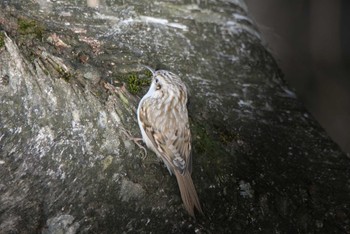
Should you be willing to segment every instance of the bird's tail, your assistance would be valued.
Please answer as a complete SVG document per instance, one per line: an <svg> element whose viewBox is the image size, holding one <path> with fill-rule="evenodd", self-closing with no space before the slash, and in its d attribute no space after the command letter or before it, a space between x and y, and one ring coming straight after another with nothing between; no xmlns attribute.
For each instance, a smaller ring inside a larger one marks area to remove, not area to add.
<svg viewBox="0 0 350 234"><path fill-rule="evenodd" d="M175 170L175 174L178 184L182 200L186 209L190 215L194 217L194 206L202 215L203 213L199 200L197 193L192 180L191 175L188 171L183 174L182 175L179 171Z"/></svg>

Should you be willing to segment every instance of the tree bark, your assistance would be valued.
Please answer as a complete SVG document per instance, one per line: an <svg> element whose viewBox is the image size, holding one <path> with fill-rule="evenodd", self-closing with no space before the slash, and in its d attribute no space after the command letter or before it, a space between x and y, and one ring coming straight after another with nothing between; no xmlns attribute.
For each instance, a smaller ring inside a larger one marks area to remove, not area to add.
<svg viewBox="0 0 350 234"><path fill-rule="evenodd" d="M284 82L282 73L263 43L256 27L247 15L247 9L243 1L237 0L182 2L166 1L150 3L146 1L101 1L100 8L90 8L77 1L38 2L17 0L2 2L0 10L0 103L0 233L211 233L329 233L350 232L350 160L327 135ZM136 116L136 108L139 100L146 91L149 75L142 65L171 70L182 78L190 90L189 114L193 139L193 178L205 215L192 218L184 210L175 179L150 150L144 158L144 151L132 138L140 136Z"/></svg>

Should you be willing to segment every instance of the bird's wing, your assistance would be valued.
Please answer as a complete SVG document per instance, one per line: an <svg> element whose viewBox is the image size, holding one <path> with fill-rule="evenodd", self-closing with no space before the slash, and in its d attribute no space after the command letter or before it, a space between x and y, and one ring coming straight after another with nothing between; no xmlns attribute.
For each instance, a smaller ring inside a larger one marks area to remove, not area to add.
<svg viewBox="0 0 350 234"><path fill-rule="evenodd" d="M148 140L148 145L158 156L162 158L171 173L175 169L179 170L182 175L187 169L190 173L192 169L191 150L191 136L189 127L187 122L185 123L180 119L174 117L162 122L159 120L159 116L156 112L161 110L153 110L153 112L148 112L149 108L145 108L151 103L146 99L144 104L141 108L139 114L142 121L142 126L147 136Z"/></svg>

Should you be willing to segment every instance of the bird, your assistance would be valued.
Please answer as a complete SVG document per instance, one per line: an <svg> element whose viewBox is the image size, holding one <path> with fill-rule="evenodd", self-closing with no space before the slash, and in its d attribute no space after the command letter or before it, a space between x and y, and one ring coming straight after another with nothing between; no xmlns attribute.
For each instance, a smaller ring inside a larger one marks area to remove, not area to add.
<svg viewBox="0 0 350 234"><path fill-rule="evenodd" d="M152 80L149 90L142 98L139 103L137 110L137 117L143 141L149 149L151 149L164 163L169 171L170 175L174 174L177 180L182 200L185 208L192 217L194 217L195 208L199 213L203 214L199 199L191 176L192 170L191 135L189 125L187 103L188 97L186 85L182 81L178 75L166 70L153 70L147 67L152 73Z"/></svg>

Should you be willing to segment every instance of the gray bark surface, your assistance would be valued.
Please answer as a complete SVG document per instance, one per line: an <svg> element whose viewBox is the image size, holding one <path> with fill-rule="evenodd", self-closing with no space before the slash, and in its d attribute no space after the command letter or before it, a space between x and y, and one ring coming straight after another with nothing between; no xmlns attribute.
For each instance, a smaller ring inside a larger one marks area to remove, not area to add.
<svg viewBox="0 0 350 234"><path fill-rule="evenodd" d="M98 9L86 7L83 1L13 1L3 1L0 6L0 127L0 233L261 233L350 233L350 160L328 136L284 82L281 72L263 43L255 26L248 16L245 4L240 0L202 1L102 1ZM170 70L181 77L190 90L189 114L193 139L193 178L205 215L191 218L183 207L175 179L149 149L146 159L143 150L131 138L140 136L136 115L137 103L148 88L139 82L132 86L132 79L147 79L143 65Z"/></svg>

